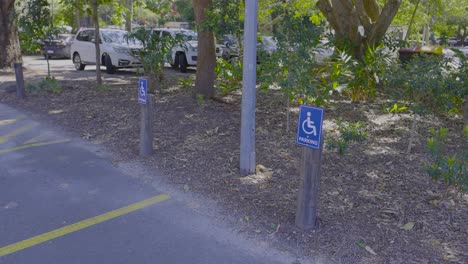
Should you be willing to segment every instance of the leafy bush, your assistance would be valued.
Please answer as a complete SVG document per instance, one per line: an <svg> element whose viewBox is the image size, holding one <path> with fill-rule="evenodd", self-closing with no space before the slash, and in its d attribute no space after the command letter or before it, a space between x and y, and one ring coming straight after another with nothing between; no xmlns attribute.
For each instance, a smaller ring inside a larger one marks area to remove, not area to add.
<svg viewBox="0 0 468 264"><path fill-rule="evenodd" d="M327 146L329 150L337 149L339 154L344 154L348 148L351 143L364 141L369 137L366 131L365 124L361 122L346 122L338 120L337 122L339 134L338 137L331 139L327 141Z"/></svg>
<svg viewBox="0 0 468 264"><path fill-rule="evenodd" d="M190 76L187 78L182 77L178 79L178 83L181 87L185 89L189 89L193 88L194 82L194 80L192 76Z"/></svg>
<svg viewBox="0 0 468 264"><path fill-rule="evenodd" d="M329 102L332 91L330 91L334 84L329 81L327 75L328 69L319 66L316 60L313 50L319 45L323 30L321 26L311 21L308 16L297 15L302 13L293 6L285 5L278 5L274 7L274 12L278 14L282 14L275 25L274 38L277 42L277 51L262 57L257 67L257 74L262 90L269 90L272 85L280 88L281 92L285 94L289 101L298 99L305 103L310 103L318 106L322 106ZM335 87L339 86L335 83Z"/></svg>
<svg viewBox="0 0 468 264"><path fill-rule="evenodd" d="M405 106L400 104L394 103L389 106L384 108L384 111L390 113L394 114L398 114L406 112L409 112L408 108Z"/></svg>
<svg viewBox="0 0 468 264"><path fill-rule="evenodd" d="M47 0L39 0L35 1L17 1L18 11L18 26L22 29L19 33L20 44L22 51L26 54L33 54L37 53L40 49L40 45L38 41L47 35L48 31L54 30L51 26L49 5ZM23 2L21 6L19 2Z"/></svg>
<svg viewBox="0 0 468 264"><path fill-rule="evenodd" d="M26 55L35 55L39 53L40 51L41 46L39 42L32 39L31 38L28 34L23 32L19 32L19 39L22 53Z"/></svg>
<svg viewBox="0 0 468 264"><path fill-rule="evenodd" d="M466 83L456 75L461 75L465 74L462 69L453 68L452 59L448 58L443 58L432 55L423 55L420 57L416 57L405 64L396 64L388 68L384 77L385 86L388 93L393 99L406 102L410 110L419 115L429 113L441 113L460 109L461 95L466 87Z"/></svg>
<svg viewBox="0 0 468 264"><path fill-rule="evenodd" d="M139 57L144 69L145 75L149 76L156 86L158 86L163 77L164 67L165 61L171 61L167 58L171 55L171 51L174 46L182 44L184 40L184 36L178 34L175 38L169 35L156 33L153 33L151 28L139 27L128 35L128 39L137 39L142 43L143 49L139 50ZM153 94L156 87L151 86L149 91Z"/></svg>
<svg viewBox="0 0 468 264"><path fill-rule="evenodd" d="M33 93L33 94L49 92L54 94L58 94L63 92L63 88L57 80L53 77L47 77L38 82L33 83L29 83L26 87L26 89L29 93Z"/></svg>
<svg viewBox="0 0 468 264"><path fill-rule="evenodd" d="M377 85L380 83L380 79L383 73L389 64L391 64L391 59L390 54L385 52L382 45L379 46L374 48L369 46L367 48L362 61L354 61L351 67L352 77L348 85L347 91L352 101L368 100L369 99L375 97Z"/></svg>
<svg viewBox="0 0 468 264"><path fill-rule="evenodd" d="M220 91L221 94L225 94L233 91L242 87L242 63L238 60L232 63L222 58L217 58L217 63L215 67L215 70L217 78L217 87Z"/></svg>
<svg viewBox="0 0 468 264"><path fill-rule="evenodd" d="M112 88L108 85L103 84L99 85L95 88L99 91L106 92L106 91L110 91L111 89Z"/></svg>
<svg viewBox="0 0 468 264"><path fill-rule="evenodd" d="M458 153L453 155L449 155L446 153L445 144L447 140L448 129L442 128L438 130L432 129L430 131L431 137L427 139L427 145L430 156L430 162L425 164L425 169L429 176L430 176L435 180L441 180L446 184L456 186L461 192L468 193L468 126L465 126L464 131L464 136L461 148L463 153Z"/></svg>
<svg viewBox="0 0 468 264"><path fill-rule="evenodd" d="M384 79L386 92L396 101L403 102L413 112L413 119L411 129L411 134L408 146L407 153L411 151L412 142L416 133L417 116L431 113L436 114L459 113L461 109L463 98L467 93L467 73L466 58L460 58L456 61L452 58L444 58L440 56L430 55L422 55L414 58L404 64L396 64L387 69Z"/></svg>

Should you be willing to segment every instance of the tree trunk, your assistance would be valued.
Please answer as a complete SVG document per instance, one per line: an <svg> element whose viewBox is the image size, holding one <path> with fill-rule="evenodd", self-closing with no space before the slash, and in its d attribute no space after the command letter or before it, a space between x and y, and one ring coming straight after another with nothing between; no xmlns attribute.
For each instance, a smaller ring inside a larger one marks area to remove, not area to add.
<svg viewBox="0 0 468 264"><path fill-rule="evenodd" d="M73 33L79 32L77 31L80 29L81 25L81 13L79 9L77 8L75 12L75 19L74 26L72 30Z"/></svg>
<svg viewBox="0 0 468 264"><path fill-rule="evenodd" d="M382 9L376 0L318 0L317 6L326 18L330 25L335 31L337 41L336 45L340 49L350 48L352 54L355 59L361 60L367 45L376 46L383 38L386 32L398 10L401 4L401 0L389 0Z"/></svg>
<svg viewBox="0 0 468 264"><path fill-rule="evenodd" d="M201 94L206 98L212 98L214 95L214 83L216 75L215 73L216 57L215 49L216 49L214 33L203 28L203 23L207 20L207 16L206 12L212 3L212 0L193 0L194 11L195 15L196 24L198 28L198 45L197 68L195 89L197 94Z"/></svg>
<svg viewBox="0 0 468 264"><path fill-rule="evenodd" d="M125 12L125 29L128 31L132 31L133 10L133 0L126 0L126 8L127 8Z"/></svg>
<svg viewBox="0 0 468 264"><path fill-rule="evenodd" d="M468 95L465 95L464 98L464 105L463 103L464 111L463 115L464 119L464 125L467 126L468 126Z"/></svg>
<svg viewBox="0 0 468 264"><path fill-rule="evenodd" d="M421 0L418 0L418 2L416 4L411 17L407 30L407 32L404 39L406 41L410 35L412 30L412 28L415 18L416 13L418 9L419 3L420 5Z"/></svg>
<svg viewBox="0 0 468 264"><path fill-rule="evenodd" d="M101 65L100 46L100 42L99 23L98 4L98 0L93 0L92 3L92 16L95 27L95 40L96 70L97 84L98 86L102 85L102 79L100 67Z"/></svg>
<svg viewBox="0 0 468 264"><path fill-rule="evenodd" d="M21 52L19 42L17 27L15 19L15 12L14 8L15 2L14 0L2 0L0 3L0 68L4 68L11 67L13 63L18 63L22 62Z"/></svg>

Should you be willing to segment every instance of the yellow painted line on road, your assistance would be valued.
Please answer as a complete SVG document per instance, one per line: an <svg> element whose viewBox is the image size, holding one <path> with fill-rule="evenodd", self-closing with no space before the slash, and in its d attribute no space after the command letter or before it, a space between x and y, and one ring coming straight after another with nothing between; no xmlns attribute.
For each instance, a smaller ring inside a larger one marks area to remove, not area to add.
<svg viewBox="0 0 468 264"><path fill-rule="evenodd" d="M51 136L51 134L49 133L46 133L42 134L38 136L32 138L22 143L25 144L37 143L41 141L42 141L47 138Z"/></svg>
<svg viewBox="0 0 468 264"><path fill-rule="evenodd" d="M10 139L30 130L35 126L31 124L28 124L12 131L5 135L1 136L0 137L0 144L2 144L6 142Z"/></svg>
<svg viewBox="0 0 468 264"><path fill-rule="evenodd" d="M14 123L21 120L25 118L25 116L20 116L14 119L6 119L0 120L0 126L7 125Z"/></svg>
<svg viewBox="0 0 468 264"><path fill-rule="evenodd" d="M67 139L63 140L60 140L47 142L35 143L28 144L16 146L17 147L6 149L0 149L0 154L8 153L13 152L19 150L30 148L43 146L55 144L64 143L71 141Z"/></svg>
<svg viewBox="0 0 468 264"><path fill-rule="evenodd" d="M123 208L117 209L107 213L94 217L63 227L40 235L0 248L0 257L31 247L36 245L71 233L109 220L129 213L138 210L156 203L164 201L171 198L168 194L162 194L140 202L135 203Z"/></svg>

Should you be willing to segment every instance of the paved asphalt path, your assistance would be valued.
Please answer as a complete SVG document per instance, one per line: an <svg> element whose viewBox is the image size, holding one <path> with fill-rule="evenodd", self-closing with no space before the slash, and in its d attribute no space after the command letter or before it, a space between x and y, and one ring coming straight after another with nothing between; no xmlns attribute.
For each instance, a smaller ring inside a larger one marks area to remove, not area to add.
<svg viewBox="0 0 468 264"><path fill-rule="evenodd" d="M191 263L195 264L248 263L293 263L290 259L250 240L245 240L232 232L213 223L211 219L192 210L183 202L141 182L123 173L102 155L97 155L97 148L81 140L68 137L57 129L48 127L9 107L0 104L0 264L52 264L95 263L102 264Z"/></svg>

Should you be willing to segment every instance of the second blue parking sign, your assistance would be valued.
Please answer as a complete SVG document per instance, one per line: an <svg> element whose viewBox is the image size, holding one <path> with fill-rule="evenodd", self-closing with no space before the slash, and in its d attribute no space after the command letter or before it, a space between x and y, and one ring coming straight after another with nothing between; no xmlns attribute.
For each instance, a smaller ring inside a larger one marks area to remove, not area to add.
<svg viewBox="0 0 468 264"><path fill-rule="evenodd" d="M321 108L314 107L303 105L301 105L299 113L298 130L297 134L296 143L303 146L316 149L320 149L321 145L321 139L323 116L324 110Z"/></svg>
<svg viewBox="0 0 468 264"><path fill-rule="evenodd" d="M148 80L145 78L139 78L138 83L138 91L139 89L138 102L141 104L146 104L147 102Z"/></svg>

